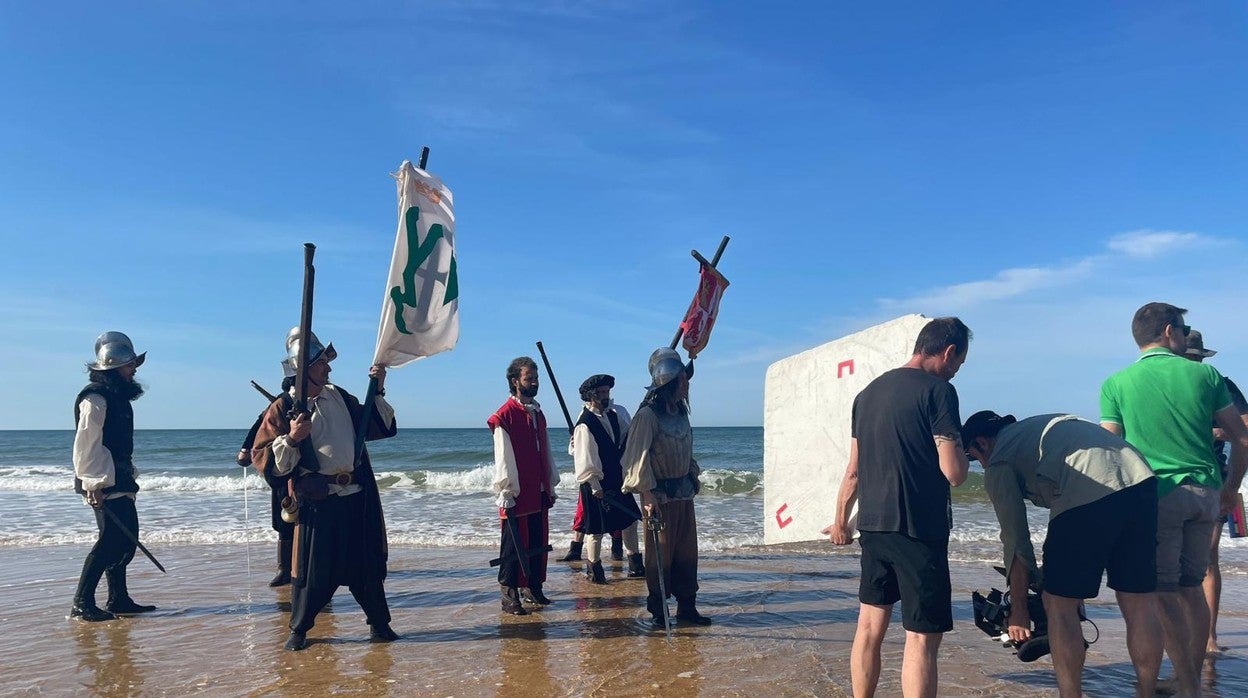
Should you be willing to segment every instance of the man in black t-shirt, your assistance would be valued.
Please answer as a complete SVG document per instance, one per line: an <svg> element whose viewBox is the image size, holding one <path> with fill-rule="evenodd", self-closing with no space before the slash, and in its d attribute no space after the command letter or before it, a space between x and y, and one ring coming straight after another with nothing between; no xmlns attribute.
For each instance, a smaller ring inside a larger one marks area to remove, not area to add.
<svg viewBox="0 0 1248 698"><path fill-rule="evenodd" d="M907 634L902 673L904 693L935 696L937 681L936 656L944 633L952 629L951 587L948 566L948 540L951 523L950 485L957 486L966 480L969 464L960 441L961 424L956 389L949 383L967 357L971 332L957 317L932 319L920 332L910 361L874 379L856 398L853 404L850 459L838 497L838 507L834 523L823 530L834 544L845 545L853 540L848 528L848 513L857 499L861 551L860 614L851 657L851 673L855 696L873 695L880 675L881 648L895 602L901 601L903 625Z"/></svg>

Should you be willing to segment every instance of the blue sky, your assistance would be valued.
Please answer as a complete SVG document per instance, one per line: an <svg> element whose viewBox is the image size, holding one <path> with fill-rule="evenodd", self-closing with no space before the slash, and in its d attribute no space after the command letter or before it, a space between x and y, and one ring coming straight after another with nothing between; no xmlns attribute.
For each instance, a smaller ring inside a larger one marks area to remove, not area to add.
<svg viewBox="0 0 1248 698"><path fill-rule="evenodd" d="M648 353L669 341L697 283L691 247L710 254L725 233L733 238L720 266L732 283L693 386L695 424L761 425L766 366L776 360L904 313L960 314L976 332L969 360L956 380L966 414L985 407L1022 414L1065 410L1095 417L1100 381L1136 355L1128 327L1135 307L1155 299L1187 307L1224 373L1248 381L1248 332L1242 300L1247 261L1244 193L1248 188L1248 11L1242 4L1130 3L482 2L353 2L3 3L0 7L0 317L0 429L71 428L71 403L98 332L126 330L150 359L138 374L150 391L137 407L140 428L245 428L263 405L246 381L276 387L285 331L298 321L302 242L318 244L317 333L340 349L334 381L363 392L397 222L392 171L430 145L430 169L455 191L462 330L458 348L393 372L388 387L402 427L479 426L505 396L504 366L543 340L565 392L596 371L618 376L617 398L632 408L641 397ZM558 415L548 383L539 398Z"/></svg>

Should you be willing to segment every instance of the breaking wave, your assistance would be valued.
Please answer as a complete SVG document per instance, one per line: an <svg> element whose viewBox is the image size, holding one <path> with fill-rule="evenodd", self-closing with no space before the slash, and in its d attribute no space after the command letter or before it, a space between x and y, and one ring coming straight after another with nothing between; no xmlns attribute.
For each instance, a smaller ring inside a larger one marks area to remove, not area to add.
<svg viewBox="0 0 1248 698"><path fill-rule="evenodd" d="M493 463L485 463L467 470L385 470L375 473L379 487L384 491L406 491L462 493L490 493L493 476ZM217 475L184 475L160 473L150 474L140 471L138 480L143 492L197 492L222 493L264 489L268 485L252 470L235 469L234 473ZM27 492L61 492L72 489L73 473L69 468L54 466L21 466L17 467L0 467L0 491ZM701 475L703 496L738 496L761 495L763 490L762 472L707 469ZM557 488L561 493L576 492L577 485L570 473L565 472Z"/></svg>

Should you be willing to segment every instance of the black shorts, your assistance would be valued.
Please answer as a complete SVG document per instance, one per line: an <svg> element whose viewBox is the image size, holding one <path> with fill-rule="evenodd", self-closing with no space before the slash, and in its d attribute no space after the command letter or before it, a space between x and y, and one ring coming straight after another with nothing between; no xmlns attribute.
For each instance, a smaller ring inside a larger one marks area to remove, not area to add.
<svg viewBox="0 0 1248 698"><path fill-rule="evenodd" d="M1157 589L1156 557L1158 509L1156 478L1151 479L1063 513L1050 521L1044 546L1043 589L1050 594L1067 598L1090 599L1098 596L1103 572L1108 572L1108 586L1117 591L1132 593L1150 593Z"/></svg>
<svg viewBox="0 0 1248 698"><path fill-rule="evenodd" d="M862 574L860 580L859 599L864 604L881 606L893 604L900 600L903 627L908 631L924 633L942 633L952 630L951 586L948 563L948 540L934 541L918 540L897 532L880 532L862 531L860 537Z"/></svg>

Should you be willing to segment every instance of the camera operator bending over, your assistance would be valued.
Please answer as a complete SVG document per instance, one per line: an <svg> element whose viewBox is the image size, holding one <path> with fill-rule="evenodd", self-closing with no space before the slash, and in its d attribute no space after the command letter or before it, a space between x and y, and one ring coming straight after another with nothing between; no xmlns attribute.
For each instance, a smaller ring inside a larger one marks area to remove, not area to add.
<svg viewBox="0 0 1248 698"><path fill-rule="evenodd" d="M979 460L985 471L985 487L999 519L1010 594L1009 636L1017 644L1029 639L1031 626L1026 599L1028 586L1039 585L1048 622L1049 641L1061 696L1080 696L1085 650L1079 613L1080 601L1098 596L1102 573L1108 571L1108 586L1114 590L1126 624L1128 649L1137 675L1136 696L1153 696L1164 647L1156 591L1157 482L1147 462L1133 446L1094 423L1064 414L1038 415L1017 422L1014 417L983 410L968 418L961 433L969 458ZM1045 543L1043 581L1030 538L1024 498L1051 511Z"/></svg>

